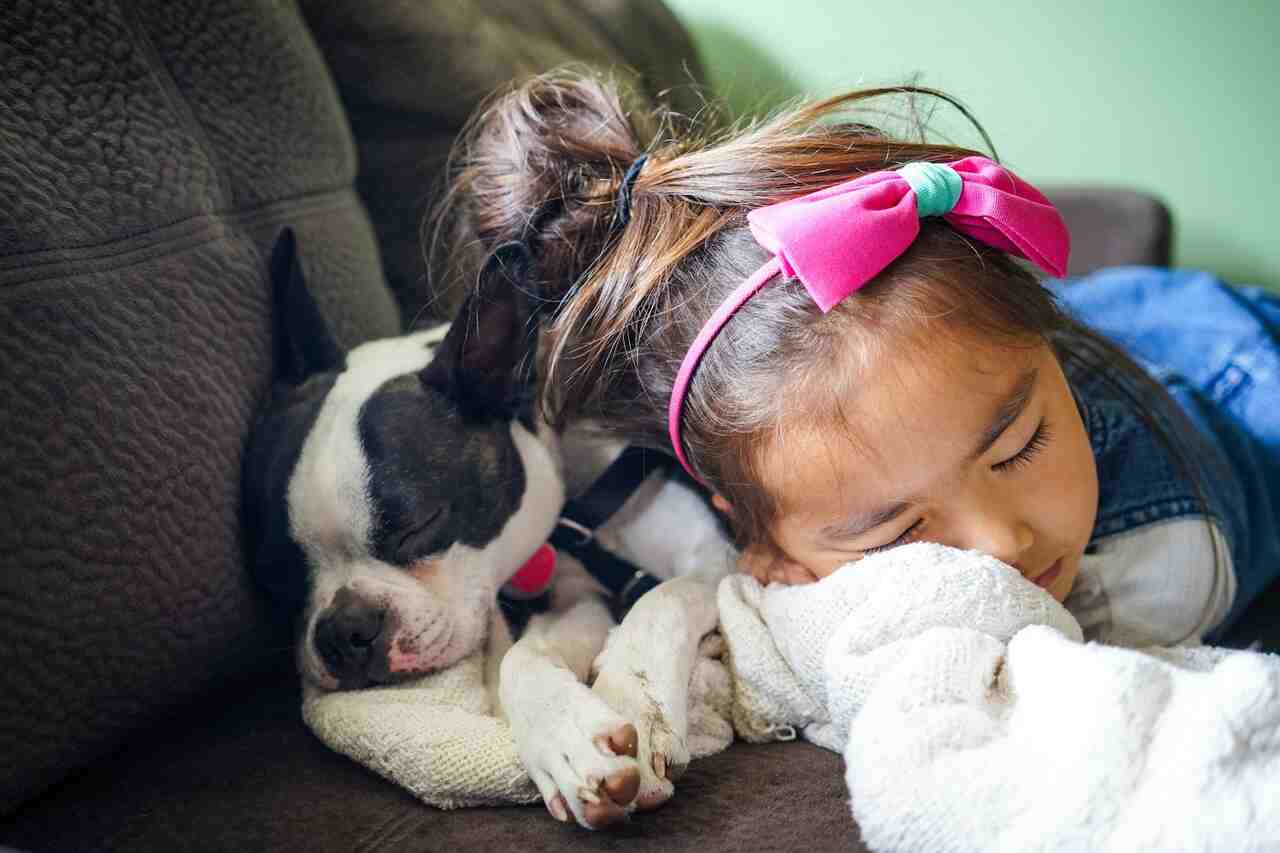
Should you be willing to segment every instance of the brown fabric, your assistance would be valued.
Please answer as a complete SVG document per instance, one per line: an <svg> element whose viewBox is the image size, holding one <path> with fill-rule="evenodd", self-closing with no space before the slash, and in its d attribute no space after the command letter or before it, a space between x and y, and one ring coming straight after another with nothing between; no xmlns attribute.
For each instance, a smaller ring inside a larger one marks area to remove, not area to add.
<svg viewBox="0 0 1280 853"><path fill-rule="evenodd" d="M251 416L271 374L269 298L264 255L279 224L294 223L313 280L347 342L396 332L400 319L383 283L369 222L353 190L355 150L327 71L296 11L274 0L151 0L68 3L9 0L0 16L0 398L0 696L0 813L109 749L173 707L238 673L252 671L286 642L267 617L243 570L238 518L240 456Z"/></svg>
<svg viewBox="0 0 1280 853"><path fill-rule="evenodd" d="M303 10L332 68L358 143L360 162L358 188L369 209L382 248L387 278L409 322L430 310L421 230L452 141L472 111L487 95L510 81L572 62L635 72L639 90L656 99L660 96L683 112L694 113L702 106L691 85L701 78L701 67L689 35L660 0L474 0L465 4L446 0L370 4L364 0L302 0Z"/></svg>
<svg viewBox="0 0 1280 853"><path fill-rule="evenodd" d="M1167 266L1171 263L1172 221L1168 210L1156 197L1136 191L1108 188L1054 187L1046 190L1046 194L1059 209L1067 223L1072 237L1072 248L1067 275L1076 276L1109 266L1133 264Z"/></svg>
<svg viewBox="0 0 1280 853"><path fill-rule="evenodd" d="M840 756L803 743L733 746L725 753L693 764L680 783L678 796L658 811L638 816L621 829L596 834L554 822L541 806L441 811L428 807L349 760L325 749L303 726L299 718L300 697L287 671L274 684L264 681L256 692L221 695L137 741L111 762L72 779L24 809L0 829L0 843L42 851L308 851L496 851L621 850L658 853L691 850L707 853L753 851L856 851L862 849L848 811Z"/></svg>

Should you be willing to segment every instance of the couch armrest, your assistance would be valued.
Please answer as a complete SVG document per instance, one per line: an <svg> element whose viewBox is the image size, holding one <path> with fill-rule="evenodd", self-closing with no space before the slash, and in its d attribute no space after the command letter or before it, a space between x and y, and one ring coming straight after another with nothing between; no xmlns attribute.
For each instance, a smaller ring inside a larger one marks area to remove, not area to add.
<svg viewBox="0 0 1280 853"><path fill-rule="evenodd" d="M1072 248L1068 274L1073 276L1082 275L1103 267L1121 265L1143 265L1168 266L1171 262L1172 220L1169 210L1158 198L1141 192L1121 189L1081 187L1048 188L1045 193L1061 212L1071 232Z"/></svg>

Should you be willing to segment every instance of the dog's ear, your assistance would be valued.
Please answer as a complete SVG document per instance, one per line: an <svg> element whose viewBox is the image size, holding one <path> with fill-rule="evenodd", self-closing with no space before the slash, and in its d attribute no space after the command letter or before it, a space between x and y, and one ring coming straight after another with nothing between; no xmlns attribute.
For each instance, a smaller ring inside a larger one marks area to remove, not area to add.
<svg viewBox="0 0 1280 853"><path fill-rule="evenodd" d="M476 286L463 303L429 365L419 373L422 383L441 392L475 414L506 415L514 412L530 378L528 374L536 332L531 321L527 286L533 265L526 246L517 242L510 242L498 247L485 264Z"/></svg>
<svg viewBox="0 0 1280 853"><path fill-rule="evenodd" d="M314 373L340 369L344 358L343 352L319 309L307 284L293 229L287 226L278 232L272 252L270 267L277 332L277 361L282 379L295 385Z"/></svg>

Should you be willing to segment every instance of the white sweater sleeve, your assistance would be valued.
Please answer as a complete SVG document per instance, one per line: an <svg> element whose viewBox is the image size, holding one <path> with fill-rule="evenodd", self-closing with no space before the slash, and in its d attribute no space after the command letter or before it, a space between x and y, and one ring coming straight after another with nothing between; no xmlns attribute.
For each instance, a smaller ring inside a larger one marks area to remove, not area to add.
<svg viewBox="0 0 1280 853"><path fill-rule="evenodd" d="M1195 645L1225 618L1237 590L1229 548L1219 527L1198 516L1149 524L1099 540L1093 552L1084 556L1079 577L1065 605L1080 624L1087 640L1134 648L1188 644Z"/></svg>

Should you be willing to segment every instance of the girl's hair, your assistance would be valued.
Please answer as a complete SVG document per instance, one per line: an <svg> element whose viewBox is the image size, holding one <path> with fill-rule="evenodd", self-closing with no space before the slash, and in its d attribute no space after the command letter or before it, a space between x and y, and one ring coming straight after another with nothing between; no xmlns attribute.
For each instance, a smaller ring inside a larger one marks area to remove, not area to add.
<svg viewBox="0 0 1280 853"><path fill-rule="evenodd" d="M433 268L449 270L436 288L457 294L494 248L513 239L527 246L537 274L526 286L543 307L545 338L540 368L549 418L561 425L584 420L636 444L667 450L666 407L681 360L701 326L725 297L768 258L747 229L748 210L912 161L950 161L980 152L926 141L918 107L923 102L965 109L942 92L911 86L865 90L788 108L764 119L729 128L631 104L615 82L592 73L562 70L530 79L489 102L467 125L451 163L450 185L434 220ZM699 477L733 506L732 524L740 544L766 543L779 506L759 477L764 454L799 423L821 429L845 420L840 403L864 376L862 370L890 340L897 359L945 335L972 334L1011 347L1050 343L1066 366L1115 374L1150 425L1182 461L1194 458L1194 431L1163 390L1115 346L1060 313L1051 295L1019 261L926 219L913 246L864 288L823 316L797 282L774 281L749 300L726 326L702 360L687 394L682 424L686 452ZM910 132L891 137L864 120L884 100L906 105ZM642 153L649 156L631 188L629 222L618 222L616 204L623 174ZM835 380L829 366L837 356L851 368Z"/></svg>

